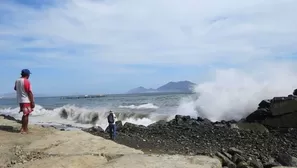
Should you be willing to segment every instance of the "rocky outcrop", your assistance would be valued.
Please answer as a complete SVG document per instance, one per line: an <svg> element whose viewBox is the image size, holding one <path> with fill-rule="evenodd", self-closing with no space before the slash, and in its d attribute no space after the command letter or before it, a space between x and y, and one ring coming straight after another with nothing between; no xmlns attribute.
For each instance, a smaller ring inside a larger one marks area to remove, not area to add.
<svg viewBox="0 0 297 168"><path fill-rule="evenodd" d="M293 91L293 95L290 95L286 97L275 97L270 100L264 100L259 103L258 108L258 109L246 117L246 121L251 122L258 122L268 127L275 128L297 128L297 94L297 89Z"/></svg>
<svg viewBox="0 0 297 168"><path fill-rule="evenodd" d="M274 166L285 165L280 163L279 160L273 159L271 158L277 158L279 154L285 154L292 157L297 157L297 129L291 129L284 131L270 130L260 123L249 123L242 121L238 122L234 121L228 121L212 122L207 119L199 118L192 118L189 116L176 115L175 118L170 121L160 121L146 127L130 123L126 123L119 129L115 142L126 145L133 148L140 149L145 152L156 153L194 155L204 155L221 158L223 166L234 167L250 167L269 168ZM100 136L109 139L109 137L107 133L89 131L91 134Z"/></svg>

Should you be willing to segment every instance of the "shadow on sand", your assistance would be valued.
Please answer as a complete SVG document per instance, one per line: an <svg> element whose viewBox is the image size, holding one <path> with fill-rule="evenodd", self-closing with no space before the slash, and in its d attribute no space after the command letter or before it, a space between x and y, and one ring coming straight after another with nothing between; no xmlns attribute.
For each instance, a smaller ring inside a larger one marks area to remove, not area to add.
<svg viewBox="0 0 297 168"><path fill-rule="evenodd" d="M4 117L4 119L14 121L20 124L21 124L21 120L18 120L13 117L9 116L10 115L5 115L1 114L0 116Z"/></svg>
<svg viewBox="0 0 297 168"><path fill-rule="evenodd" d="M8 132L17 133L19 133L19 130L16 130L18 129L12 126L2 125L0 125L0 130ZM20 124L21 124L21 121L16 119L13 117L6 115L0 115L1 116L5 118L3 119L14 121Z"/></svg>
<svg viewBox="0 0 297 168"><path fill-rule="evenodd" d="M0 130L13 133L20 133L18 132L20 131L15 128L11 126L0 125Z"/></svg>

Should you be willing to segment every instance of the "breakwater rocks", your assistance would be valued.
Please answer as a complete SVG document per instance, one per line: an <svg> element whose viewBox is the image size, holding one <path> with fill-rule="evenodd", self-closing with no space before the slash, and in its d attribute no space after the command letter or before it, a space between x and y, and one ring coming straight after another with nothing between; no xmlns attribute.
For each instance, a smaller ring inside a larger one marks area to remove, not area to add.
<svg viewBox="0 0 297 168"><path fill-rule="evenodd" d="M121 121L116 122L118 133L115 142L122 144L151 153L181 154L188 155L206 155L221 158L223 166L234 167L271 167L279 165L288 166L297 166L296 158L297 154L297 129L292 128L283 130L270 130L261 124L257 123L251 123L231 121L212 122L206 119L199 118L195 119L188 116L184 116L176 115L174 119L170 121L159 121L147 127L130 123L126 123L123 125ZM92 128L83 130L94 135L100 136L108 139L109 135L105 129L92 127Z"/></svg>
<svg viewBox="0 0 297 168"><path fill-rule="evenodd" d="M263 100L259 103L258 108L258 109L246 117L246 121L251 122L257 122L262 124L268 127L275 128L297 128L297 121L296 123L297 117L297 89L294 91L292 95L290 95L283 97L274 97L271 99Z"/></svg>

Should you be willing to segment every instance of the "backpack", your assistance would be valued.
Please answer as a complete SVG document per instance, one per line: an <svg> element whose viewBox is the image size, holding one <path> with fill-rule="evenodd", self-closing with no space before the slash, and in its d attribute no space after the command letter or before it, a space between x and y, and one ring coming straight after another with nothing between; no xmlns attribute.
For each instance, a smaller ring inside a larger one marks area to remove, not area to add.
<svg viewBox="0 0 297 168"><path fill-rule="evenodd" d="M108 115L108 122L110 123L114 123L114 117L112 113Z"/></svg>

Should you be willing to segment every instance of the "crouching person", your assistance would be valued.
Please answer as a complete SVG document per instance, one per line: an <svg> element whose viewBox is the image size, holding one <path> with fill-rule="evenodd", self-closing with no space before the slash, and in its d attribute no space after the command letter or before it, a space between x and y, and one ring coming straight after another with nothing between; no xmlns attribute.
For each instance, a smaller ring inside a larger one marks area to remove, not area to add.
<svg viewBox="0 0 297 168"><path fill-rule="evenodd" d="M116 117L114 113L112 112L114 111L110 111L108 117L107 117L109 125L109 127L108 125L109 129L110 139L114 140L116 135L116 127L115 123L116 121Z"/></svg>

